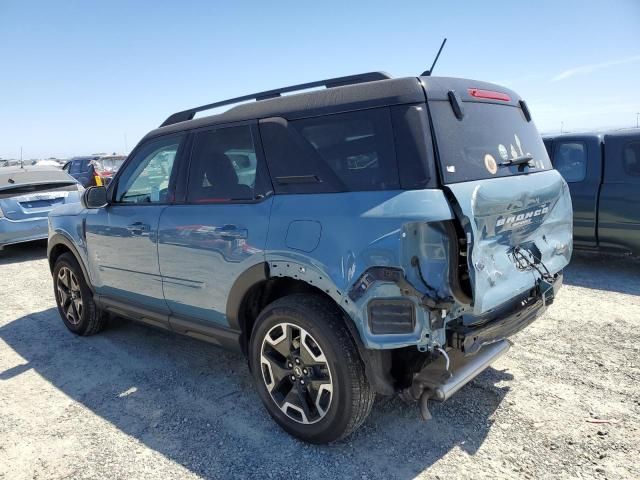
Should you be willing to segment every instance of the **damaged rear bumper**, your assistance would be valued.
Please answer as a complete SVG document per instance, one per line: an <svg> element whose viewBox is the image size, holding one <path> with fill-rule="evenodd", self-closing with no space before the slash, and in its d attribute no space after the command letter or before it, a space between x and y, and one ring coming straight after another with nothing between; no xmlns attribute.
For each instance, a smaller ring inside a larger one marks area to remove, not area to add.
<svg viewBox="0 0 640 480"><path fill-rule="evenodd" d="M438 349L442 354L414 375L411 386L403 392L403 396L409 396L415 400L420 400L422 414L425 419L430 418L427 405L429 400L444 401L448 399L461 388L473 379L509 350L511 343L507 338L523 329L540 316L553 301L556 293L562 283L562 273L557 273L551 282L540 280L534 294L520 302L520 307L511 310L508 314L499 316L478 326L467 326L460 324L448 327L449 351Z"/></svg>
<svg viewBox="0 0 640 480"><path fill-rule="evenodd" d="M556 274L552 283L541 280L535 290L535 294L521 301L519 305L508 313L478 326L458 324L447 326L448 345L467 354L473 354L478 351L484 346L509 337L524 329L540 316L553 301L557 292L561 286L563 279L562 272Z"/></svg>

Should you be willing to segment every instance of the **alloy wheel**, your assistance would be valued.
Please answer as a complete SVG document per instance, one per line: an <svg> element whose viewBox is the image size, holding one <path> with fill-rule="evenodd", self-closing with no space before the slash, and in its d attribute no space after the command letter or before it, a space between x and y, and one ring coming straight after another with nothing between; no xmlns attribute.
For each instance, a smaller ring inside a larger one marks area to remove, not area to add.
<svg viewBox="0 0 640 480"><path fill-rule="evenodd" d="M76 274L69 268L64 266L59 270L56 282L56 288L58 295L58 302L68 322L73 325L78 325L81 320L83 312L83 304L80 286Z"/></svg>
<svg viewBox="0 0 640 480"><path fill-rule="evenodd" d="M324 353L315 339L303 328L290 323L279 323L269 330L263 340L261 350L261 364L262 376L270 396L283 413L296 422L306 424L318 422L327 414L333 397L333 387L331 371Z"/></svg>

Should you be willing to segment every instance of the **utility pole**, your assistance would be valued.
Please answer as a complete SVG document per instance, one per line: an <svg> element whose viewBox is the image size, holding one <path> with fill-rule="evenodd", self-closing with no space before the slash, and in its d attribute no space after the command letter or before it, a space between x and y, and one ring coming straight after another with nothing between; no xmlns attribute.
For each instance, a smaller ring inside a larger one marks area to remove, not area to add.
<svg viewBox="0 0 640 480"><path fill-rule="evenodd" d="M640 124L639 122L640 116L640 112L637 112L636 115L636 128L640 128Z"/></svg>
<svg viewBox="0 0 640 480"><path fill-rule="evenodd" d="M560 133L562 134L564 130L564 123L565 122L561 121L561 126Z"/></svg>
<svg viewBox="0 0 640 480"><path fill-rule="evenodd" d="M21 145L20 161L20 164L22 170L23 168L23 148Z"/></svg>

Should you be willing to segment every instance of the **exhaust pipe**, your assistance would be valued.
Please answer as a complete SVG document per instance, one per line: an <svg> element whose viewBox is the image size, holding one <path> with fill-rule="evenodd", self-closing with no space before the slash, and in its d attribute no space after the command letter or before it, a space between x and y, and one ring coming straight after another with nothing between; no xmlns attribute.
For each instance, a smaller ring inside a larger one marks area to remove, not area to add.
<svg viewBox="0 0 640 480"><path fill-rule="evenodd" d="M465 356L462 352L455 350L440 357L447 363L443 366L441 361L437 361L427 366L416 376L410 389L413 393L415 399L419 399L420 412L424 420L432 418L427 405L430 400L444 402L493 363L510 349L511 344L508 340L504 339L492 344L486 345L473 355Z"/></svg>
<svg viewBox="0 0 640 480"><path fill-rule="evenodd" d="M478 375L509 350L511 345L509 341L505 339L485 346L474 355L457 359L452 361L453 368L451 377L433 389L430 397L435 400L442 402L448 399L466 384Z"/></svg>

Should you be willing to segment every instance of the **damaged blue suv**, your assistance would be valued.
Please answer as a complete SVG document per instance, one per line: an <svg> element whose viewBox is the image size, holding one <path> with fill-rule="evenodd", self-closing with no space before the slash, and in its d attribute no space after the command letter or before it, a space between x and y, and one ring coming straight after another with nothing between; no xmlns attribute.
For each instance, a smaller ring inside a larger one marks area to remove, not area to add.
<svg viewBox="0 0 640 480"><path fill-rule="evenodd" d="M553 168L524 100L508 89L479 81L427 76L395 79L377 72L298 85L219 102L176 113L142 139L108 187L91 187L84 192L81 204L61 206L50 214L48 255L59 313L68 329L81 336L97 333L110 315L126 317L245 353L259 394L270 415L286 431L306 441L322 444L346 437L365 421L376 395L398 395L418 403L425 419L429 417L429 402L446 400L510 348L507 338L533 322L553 301L572 251L572 208L567 184ZM195 113L241 102L222 114L195 119Z"/></svg>

